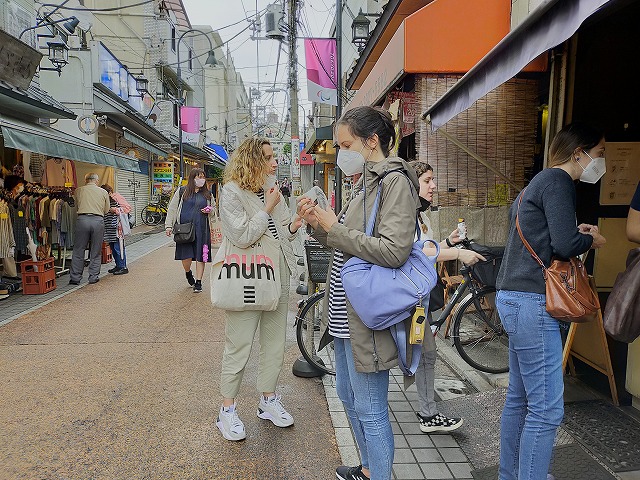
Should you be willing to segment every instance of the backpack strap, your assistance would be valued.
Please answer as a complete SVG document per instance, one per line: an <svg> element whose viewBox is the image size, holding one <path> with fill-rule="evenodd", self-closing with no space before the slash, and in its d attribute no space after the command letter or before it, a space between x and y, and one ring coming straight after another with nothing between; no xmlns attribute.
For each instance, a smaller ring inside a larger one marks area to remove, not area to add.
<svg viewBox="0 0 640 480"><path fill-rule="evenodd" d="M412 376L414 375L417 369L421 355L422 344L418 344L412 345L412 353L411 364L407 365L406 353L407 349L406 331L404 327L404 322L399 322L398 324L392 325L389 329L398 349L398 366L405 375Z"/></svg>
<svg viewBox="0 0 640 480"><path fill-rule="evenodd" d="M380 179L378 184L376 197L374 201L373 207L366 226L365 232L367 236L373 236L373 232L376 219L380 204L382 192L382 182L385 177L390 174L396 172L402 173L407 180L411 188L413 188L411 182L404 169L395 169L384 172ZM419 232L419 227L417 217L416 218L416 231ZM366 191L366 185L365 188Z"/></svg>

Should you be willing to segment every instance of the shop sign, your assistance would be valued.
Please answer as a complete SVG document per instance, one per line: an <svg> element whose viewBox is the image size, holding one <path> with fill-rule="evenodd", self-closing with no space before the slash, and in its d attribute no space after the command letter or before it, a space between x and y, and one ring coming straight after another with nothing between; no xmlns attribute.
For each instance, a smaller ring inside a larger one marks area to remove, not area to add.
<svg viewBox="0 0 640 480"><path fill-rule="evenodd" d="M291 175L293 180L300 180L300 141L298 137L291 137L291 150L292 154L291 165Z"/></svg>
<svg viewBox="0 0 640 480"><path fill-rule="evenodd" d="M152 195L155 196L170 194L173 188L174 178L174 162L153 162L152 173Z"/></svg>
<svg viewBox="0 0 640 480"><path fill-rule="evenodd" d="M402 23L356 93L344 110L347 110L357 106L366 105L373 105L394 85L404 72L405 53L404 44L404 23Z"/></svg>
<svg viewBox="0 0 640 480"><path fill-rule="evenodd" d="M407 92L391 91L387 96L386 103L391 104L399 99L400 101L400 109L399 109L401 125L401 137L405 137L414 133L415 133L415 121L417 110L416 96L414 92Z"/></svg>
<svg viewBox="0 0 640 480"><path fill-rule="evenodd" d="M636 142L606 142L606 172L602 179L602 184L600 192L600 205L630 205L640 177L640 143Z"/></svg>
<svg viewBox="0 0 640 480"><path fill-rule="evenodd" d="M145 116L150 112L154 104L154 100L152 96L147 94L143 97L139 96L136 87L136 79L118 59L101 43L99 43L99 65L100 83L122 99L124 103L127 103L135 110Z"/></svg>
<svg viewBox="0 0 640 480"><path fill-rule="evenodd" d="M0 79L11 85L18 87L25 90L28 89L43 56L43 54L0 29Z"/></svg>

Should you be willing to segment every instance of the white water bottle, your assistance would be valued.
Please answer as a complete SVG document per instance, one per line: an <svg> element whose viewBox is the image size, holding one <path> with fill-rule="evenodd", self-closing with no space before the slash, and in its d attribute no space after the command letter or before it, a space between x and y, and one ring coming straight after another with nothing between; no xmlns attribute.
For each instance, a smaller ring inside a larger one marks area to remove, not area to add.
<svg viewBox="0 0 640 480"><path fill-rule="evenodd" d="M458 221L458 226L457 224L459 239L462 240L466 240L467 236L467 230L464 218L459 218Z"/></svg>

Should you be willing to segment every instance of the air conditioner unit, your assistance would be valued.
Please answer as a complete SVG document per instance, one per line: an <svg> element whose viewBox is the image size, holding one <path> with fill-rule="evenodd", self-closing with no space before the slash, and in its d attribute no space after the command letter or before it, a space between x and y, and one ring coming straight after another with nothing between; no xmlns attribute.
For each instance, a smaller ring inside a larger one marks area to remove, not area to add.
<svg viewBox="0 0 640 480"><path fill-rule="evenodd" d="M265 30L267 38L276 39L282 39L285 37L285 33L282 28L284 13L282 5L276 4L267 5L267 10L265 16Z"/></svg>

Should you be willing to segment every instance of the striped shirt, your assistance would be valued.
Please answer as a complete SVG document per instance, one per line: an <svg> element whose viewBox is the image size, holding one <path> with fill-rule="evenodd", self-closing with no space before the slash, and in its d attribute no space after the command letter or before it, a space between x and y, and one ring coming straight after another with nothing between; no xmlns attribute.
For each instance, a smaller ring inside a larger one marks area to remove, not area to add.
<svg viewBox="0 0 640 480"><path fill-rule="evenodd" d="M271 233L275 239L279 239L279 238L276 226L271 216L269 216L268 224L268 228ZM257 195L264 204L265 199L264 198L264 190L260 190L257 194Z"/></svg>
<svg viewBox="0 0 640 480"><path fill-rule="evenodd" d="M340 250L335 249L333 260L331 268L330 283L328 301L328 326L329 332L333 337L340 338L349 338L349 331L347 315L346 296L342 282L340 273L344 263L344 253ZM344 215L338 220L341 225L344 221Z"/></svg>

